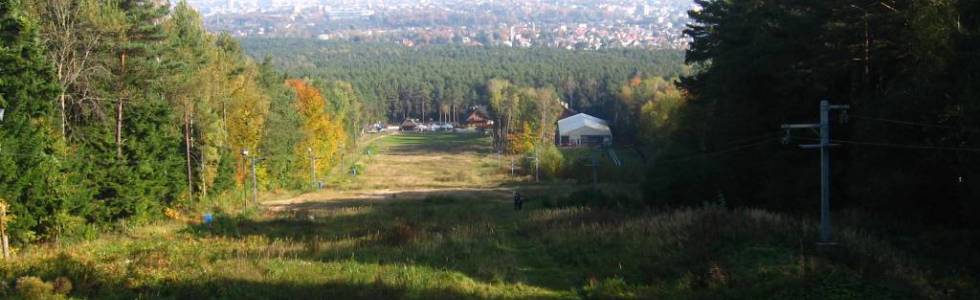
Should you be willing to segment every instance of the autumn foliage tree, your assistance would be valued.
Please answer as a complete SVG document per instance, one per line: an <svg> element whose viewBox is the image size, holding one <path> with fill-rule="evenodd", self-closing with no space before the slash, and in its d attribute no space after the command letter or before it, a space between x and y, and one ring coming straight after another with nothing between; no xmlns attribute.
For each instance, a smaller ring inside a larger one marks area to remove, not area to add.
<svg viewBox="0 0 980 300"><path fill-rule="evenodd" d="M303 178L310 175L311 170L317 174L325 174L339 159L338 153L347 138L342 125L336 116L330 115L327 110L326 101L319 90L306 81L297 79L291 79L286 82L296 93L295 106L303 121L301 128L303 137L295 148L295 154L297 158L307 158L295 160L296 177ZM312 167L307 160L312 156L317 162Z"/></svg>

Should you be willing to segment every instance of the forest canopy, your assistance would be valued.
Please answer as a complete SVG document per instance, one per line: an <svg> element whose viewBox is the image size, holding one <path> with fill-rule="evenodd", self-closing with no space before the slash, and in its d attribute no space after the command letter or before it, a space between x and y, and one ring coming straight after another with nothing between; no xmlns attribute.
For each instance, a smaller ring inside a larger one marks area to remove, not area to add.
<svg viewBox="0 0 980 300"><path fill-rule="evenodd" d="M306 152L296 150L312 143L310 136L315 135L318 154L328 156L354 144L347 141L363 118L360 103L347 82L331 81L324 85L325 96L316 99L320 111L310 115L297 104L297 92L285 84L287 78L266 61L256 61L244 55L237 40L227 35L206 32L200 15L183 0L172 6L152 0L15 0L0 2L0 106L6 113L0 127L0 199L8 205L8 229L15 243L49 240L65 235L88 234L123 222L141 223L193 207L202 207L245 190L298 189L309 186ZM322 161L315 172L326 173L337 161L329 157ZM302 95L320 93L317 87L304 86Z"/></svg>
<svg viewBox="0 0 980 300"><path fill-rule="evenodd" d="M689 12L693 21L685 32L693 41L685 59L697 72L680 80L689 99L678 113L679 126L670 134L668 148L650 175L647 195L662 204L699 203L709 198L733 205L813 212L819 192L817 153L798 149L797 145L814 143L815 134L806 131L788 133L778 128L782 124L816 122L820 100L851 106L846 114L833 114L832 141L841 146L832 150L832 192L835 208L856 208L881 214L902 216L914 221L977 224L980 209L975 198L980 192L980 84L980 4L976 1L717 1L697 0L700 9Z"/></svg>
<svg viewBox="0 0 980 300"><path fill-rule="evenodd" d="M271 39L249 38L242 41L244 50L255 58L270 57L272 62L290 75L326 81L339 80L350 82L365 101L365 109L379 117L398 122L406 118L437 119L441 108L447 107L455 121L472 106L490 104L487 83L492 79L503 79L520 86L554 88L560 100L568 103L572 109L608 118L613 116L615 95L626 81L636 75L672 78L687 74L687 69L683 63L683 52L674 50L615 49L593 51L575 51L561 49L445 46L406 47L398 44L378 43L357 43L279 38Z"/></svg>

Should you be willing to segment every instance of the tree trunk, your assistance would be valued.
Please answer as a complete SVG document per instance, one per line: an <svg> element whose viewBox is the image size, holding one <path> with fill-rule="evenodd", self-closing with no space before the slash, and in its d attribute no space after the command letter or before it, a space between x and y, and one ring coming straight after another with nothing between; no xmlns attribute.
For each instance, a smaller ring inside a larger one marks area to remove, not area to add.
<svg viewBox="0 0 980 300"><path fill-rule="evenodd" d="M123 120L123 98L120 98L117 102L117 116L115 140L117 148L117 156L121 158L122 156L122 146L121 135Z"/></svg>
<svg viewBox="0 0 980 300"><path fill-rule="evenodd" d="M10 250L8 241L7 228L8 219L7 216L7 211L8 205L4 202L0 201L0 248L2 248L2 254L5 259L9 258L10 254Z"/></svg>
<svg viewBox="0 0 980 300"><path fill-rule="evenodd" d="M185 151L186 157L187 175L188 193L190 199L193 199L193 183L192 168L191 151L190 128L190 117L189 109L185 109L184 116L184 121Z"/></svg>
<svg viewBox="0 0 980 300"><path fill-rule="evenodd" d="M128 93L123 92L124 97L120 97L117 103L117 119L115 140L117 148L117 156L121 158L122 156L122 141L121 134L122 136L123 114L123 103L127 94ZM125 52L123 52L120 57L122 72L123 76L125 76L126 70L126 58L127 56ZM120 84L121 87L124 87L124 84Z"/></svg>
<svg viewBox="0 0 980 300"><path fill-rule="evenodd" d="M207 190L208 192L207 183L208 179L207 174L207 158L206 154L207 152L207 148L206 143L201 152L201 170L202 178L201 199L207 199Z"/></svg>
<svg viewBox="0 0 980 300"><path fill-rule="evenodd" d="M61 114L61 128L62 138L66 139L67 137L66 129L67 127L66 104L66 95L64 91L62 91L59 98Z"/></svg>

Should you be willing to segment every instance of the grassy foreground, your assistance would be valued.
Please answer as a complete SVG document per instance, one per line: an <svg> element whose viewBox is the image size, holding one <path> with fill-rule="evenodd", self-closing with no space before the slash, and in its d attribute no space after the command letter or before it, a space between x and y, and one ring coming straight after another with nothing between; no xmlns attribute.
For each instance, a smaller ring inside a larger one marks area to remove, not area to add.
<svg viewBox="0 0 980 300"><path fill-rule="evenodd" d="M808 243L816 237L813 226L759 210L729 210L718 207L663 212L624 212L583 208L534 208L515 213L506 203L448 198L433 198L383 203L345 203L308 213L276 216L224 217L211 226L185 225L174 222L142 227L86 242L50 245L29 249L15 261L0 265L4 297L26 294L16 279L33 275L50 282L64 276L70 283L72 297L107 299L156 298L200 299L397 298L434 299L484 298L632 298L863 299L944 298L946 291L933 285L937 279L912 265L907 265L899 252L872 237L846 229L841 236L842 245L833 253L814 253ZM946 282L946 288L976 289L975 282Z"/></svg>
<svg viewBox="0 0 980 300"><path fill-rule="evenodd" d="M264 210L243 214L220 214L212 225L199 225L197 215L143 226L133 226L86 241L53 243L24 248L13 260L0 262L0 298L51 299L63 298L102 299L615 299L868 299L950 298L973 299L980 297L971 270L952 272L875 236L843 217L837 228L840 246L830 250L815 250L816 225L793 217L758 210L734 209L717 206L674 210L608 209L573 206L584 201L563 195L571 188L558 184L523 188L531 200L523 211L514 211L507 199L514 179L499 171L485 137L436 134L386 136L369 145L374 153L357 159L367 166L363 174L342 183L339 190L267 202Z"/></svg>

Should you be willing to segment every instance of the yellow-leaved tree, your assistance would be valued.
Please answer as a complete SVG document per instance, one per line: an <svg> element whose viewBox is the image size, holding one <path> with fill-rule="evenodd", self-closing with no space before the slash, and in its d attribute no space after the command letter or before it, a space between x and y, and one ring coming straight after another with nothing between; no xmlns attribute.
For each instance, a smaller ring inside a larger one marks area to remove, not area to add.
<svg viewBox="0 0 980 300"><path fill-rule="evenodd" d="M648 145L658 145L657 148L663 148L668 136L677 129L678 123L672 118L676 117L677 111L686 104L686 99L681 90L670 82L658 77L650 79L644 79L645 89L647 94L646 99L641 108L639 114L639 135L638 140Z"/></svg>
<svg viewBox="0 0 980 300"><path fill-rule="evenodd" d="M513 154L523 154L530 153L534 150L537 143L539 141L530 123L526 121L522 123L521 131L517 133L514 133L508 136L508 150Z"/></svg>
<svg viewBox="0 0 980 300"><path fill-rule="evenodd" d="M296 79L291 79L286 82L296 93L295 106L302 118L303 122L302 128L304 137L296 146L295 153L297 158L306 158L296 160L296 176L300 178L306 178L315 173L317 177L327 173L339 159L340 146L347 138L342 125L338 119L330 115L326 108L326 101L319 90L304 80Z"/></svg>
<svg viewBox="0 0 980 300"><path fill-rule="evenodd" d="M233 151L236 159L236 179L239 184L243 183L250 170L247 168L248 164L241 150L248 150L250 156L259 156L258 147L261 140L264 125L269 109L270 102L268 97L261 89L256 82L257 70L253 64L248 63L240 75L235 76L232 82L234 89L228 99L227 125L228 137L228 144Z"/></svg>

